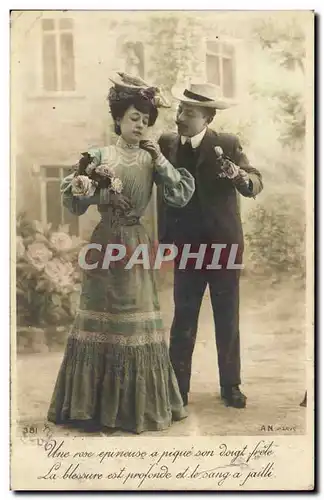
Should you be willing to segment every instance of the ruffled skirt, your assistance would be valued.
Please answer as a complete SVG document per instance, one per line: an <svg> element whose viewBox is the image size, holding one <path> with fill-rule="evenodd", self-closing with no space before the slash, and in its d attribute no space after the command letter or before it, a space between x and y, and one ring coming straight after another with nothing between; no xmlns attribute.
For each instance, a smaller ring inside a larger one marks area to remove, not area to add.
<svg viewBox="0 0 324 500"><path fill-rule="evenodd" d="M86 272L84 276L80 304L67 344L48 412L48 420L57 424L90 423L97 427L117 428L137 433L145 431L163 430L169 427L173 420L181 420L187 416L169 357L153 273L139 265L125 271L123 264L110 269ZM139 225L128 229L127 235L128 244L148 241L143 226Z"/></svg>

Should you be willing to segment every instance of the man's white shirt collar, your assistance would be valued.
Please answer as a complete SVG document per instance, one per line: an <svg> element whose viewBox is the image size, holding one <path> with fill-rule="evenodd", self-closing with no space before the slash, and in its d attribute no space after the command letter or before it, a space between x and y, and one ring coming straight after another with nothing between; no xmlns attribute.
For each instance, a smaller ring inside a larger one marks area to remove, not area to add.
<svg viewBox="0 0 324 500"><path fill-rule="evenodd" d="M207 128L205 128L198 134L192 137L181 136L181 142L183 146L188 140L189 139L191 143L192 148L195 149L199 147L204 137L207 130Z"/></svg>

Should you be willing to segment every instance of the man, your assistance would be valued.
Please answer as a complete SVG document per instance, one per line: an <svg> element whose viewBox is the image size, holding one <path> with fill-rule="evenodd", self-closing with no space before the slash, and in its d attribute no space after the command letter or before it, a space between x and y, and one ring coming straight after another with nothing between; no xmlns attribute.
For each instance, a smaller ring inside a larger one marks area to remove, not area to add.
<svg viewBox="0 0 324 500"><path fill-rule="evenodd" d="M203 296L207 285L209 286L215 326L219 373L222 399L226 406L241 408L246 407L246 397L240 390L239 285L240 272L237 268L242 261L243 247L243 236L239 205L239 194L253 198L263 189L261 173L250 165L237 137L231 134L217 133L208 128L214 117L217 109L224 109L229 106L217 97L217 87L211 84L193 84L180 95L176 120L178 134L163 134L158 142L165 157L177 168L185 168L195 177L196 191L186 207L179 209L167 207L159 195L159 241L167 243L174 243L181 252L189 243L198 257L201 244L207 245L207 251L202 269L196 269L187 262L183 270L177 259L174 268L174 297L175 309L170 338L170 356L178 381L184 404L187 405L190 386L192 356L196 338L199 312ZM222 249L218 266L212 265L211 252L213 243ZM236 251L235 266L228 266L232 246Z"/></svg>

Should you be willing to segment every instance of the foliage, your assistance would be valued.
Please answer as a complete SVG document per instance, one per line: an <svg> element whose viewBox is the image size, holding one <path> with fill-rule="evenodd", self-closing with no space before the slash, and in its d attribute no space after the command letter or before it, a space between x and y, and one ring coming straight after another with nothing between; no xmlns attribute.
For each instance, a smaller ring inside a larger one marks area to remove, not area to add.
<svg viewBox="0 0 324 500"><path fill-rule="evenodd" d="M175 129L175 124L176 108L178 104L172 97L171 92L178 84L186 82L188 78L193 78L199 75L199 66L200 62L198 57L197 50L201 42L201 31L202 27L196 19L190 16L168 16L153 16L149 21L148 28L151 34L151 46L150 65L147 76L148 80L152 82L162 90L164 94L172 104L171 108L167 110L161 110L160 115L161 119L159 120L154 128L154 135L159 136L163 131Z"/></svg>
<svg viewBox="0 0 324 500"><path fill-rule="evenodd" d="M275 110L275 115L276 121L281 123L281 129L280 142L285 146L302 149L304 145L306 118L304 99L304 79L306 54L305 43L305 35L301 23L293 15L289 21L286 20L281 23L271 18L258 22L253 30L253 34L260 44L263 49L272 59L278 66L286 69L286 74L280 74L277 70L278 78L277 76L278 84L273 86L270 94L259 88L259 94L263 94L264 97L272 97L276 103ZM280 82L289 81L289 77L295 80L291 82L290 88ZM277 87L281 84L281 88Z"/></svg>
<svg viewBox="0 0 324 500"><path fill-rule="evenodd" d="M276 193L268 196L263 203L259 203L248 215L247 230L245 236L247 244L247 266L252 273L274 276L276 280L279 276L305 280L305 217L302 197L298 194Z"/></svg>
<svg viewBox="0 0 324 500"><path fill-rule="evenodd" d="M39 327L70 323L74 315L76 301L79 294L81 275L78 263L78 254L82 244L80 239L68 234L68 226L61 226L55 231L51 230L51 224L44 227L37 221L30 221L24 213L18 215L17 225L16 248L16 280L17 322L19 326L29 325Z"/></svg>
<svg viewBox="0 0 324 500"><path fill-rule="evenodd" d="M302 148L304 144L306 125L306 115L302 95L295 93L282 92L275 95L278 100L278 106L282 119L283 129L280 140L284 146L290 145L296 148Z"/></svg>
<svg viewBox="0 0 324 500"><path fill-rule="evenodd" d="M264 18L257 23L254 28L254 35L265 50L269 50L280 65L289 70L294 70L298 68L304 72L306 55L305 46L305 37L301 21L291 15L288 23L287 18L280 20L270 17L265 20Z"/></svg>
<svg viewBox="0 0 324 500"><path fill-rule="evenodd" d="M180 80L193 77L195 72L196 58L199 37L198 30L198 25L194 18L190 17L186 18L185 22L178 17L158 17L154 16L150 21L149 28L152 34L152 43L153 49L150 64L151 69L148 75L156 85L169 90Z"/></svg>

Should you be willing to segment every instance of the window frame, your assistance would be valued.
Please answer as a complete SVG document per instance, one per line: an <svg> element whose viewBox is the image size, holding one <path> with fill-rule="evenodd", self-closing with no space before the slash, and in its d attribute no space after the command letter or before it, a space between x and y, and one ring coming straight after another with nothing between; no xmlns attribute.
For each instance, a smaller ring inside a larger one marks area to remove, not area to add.
<svg viewBox="0 0 324 500"><path fill-rule="evenodd" d="M59 181L61 184L62 180L69 174L67 173L72 171L72 165L51 163L49 164L41 164L39 167L40 193L40 207L41 221L43 225L49 224L50 222L47 216L47 183L53 181ZM46 169L50 168L55 168L59 169L60 177L50 177L46 175ZM60 225L69 224L64 219L64 213L66 209L61 202L60 221ZM78 217L76 222L77 226L77 236L80 236L80 223Z"/></svg>
<svg viewBox="0 0 324 500"><path fill-rule="evenodd" d="M205 76L206 82L208 81L207 70L207 55L218 57L220 58L219 71L220 79L220 83L219 87L221 92L221 97L225 99L230 102L236 100L239 93L238 87L237 68L237 60L238 46L239 40L231 38L221 36L216 39L212 39L211 37L204 37L204 46L205 68ZM231 59L233 63L233 94L230 98L224 95L224 84L223 67L222 60L225 59ZM207 47L208 42L215 42L221 44L227 44L231 46L233 50L233 57L224 57L221 49L219 53L209 51Z"/></svg>
<svg viewBox="0 0 324 500"><path fill-rule="evenodd" d="M76 50L76 21L73 16L68 16L67 13L62 13L61 17L56 14L42 17L39 21L39 31L38 29L40 44L39 42L38 58L40 70L38 72L39 77L38 80L39 95L46 97L76 97L78 92L77 68L76 61L77 63ZM43 41L44 33L55 33L55 42L57 58L56 64L58 79L58 90L45 90L44 83L43 47ZM74 76L74 90L63 90L60 88L62 83L61 74L62 74L61 67L61 53L59 35L61 33L71 33L73 38ZM61 19L71 19L73 26L69 29L59 29L57 25ZM47 31L43 29L42 22L47 19L53 20L54 22L55 29Z"/></svg>

